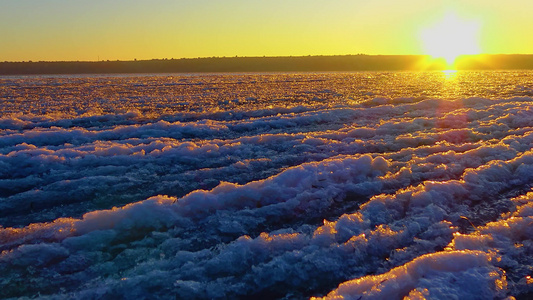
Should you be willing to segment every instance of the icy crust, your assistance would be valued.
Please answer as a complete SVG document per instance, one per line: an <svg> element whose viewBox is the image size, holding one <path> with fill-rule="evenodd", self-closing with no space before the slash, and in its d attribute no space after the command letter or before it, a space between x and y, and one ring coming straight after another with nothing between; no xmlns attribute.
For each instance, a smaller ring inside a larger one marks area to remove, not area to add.
<svg viewBox="0 0 533 300"><path fill-rule="evenodd" d="M345 282L327 295L324 299L454 299L502 299L509 295L531 295L533 291L533 279L531 278L533 245L533 193L511 199L518 205L510 212L502 215L498 221L488 223L484 226L475 227L473 232L469 234L454 233L454 238L444 251L422 256L380 275L367 276Z"/></svg>
<svg viewBox="0 0 533 300"><path fill-rule="evenodd" d="M0 298L38 297L47 299L148 298L209 299L264 298L304 299L312 296L345 299L500 299L510 296L527 297L533 293L532 269L533 179L533 122L529 87L480 81L473 90L462 90L460 99L428 99L407 88L415 97L379 97L379 89L364 99L336 106L312 104L258 109L254 105L262 96L239 103L221 103L221 111L188 111L153 117L139 111L69 117L46 115L11 115L2 117L0 140L0 257ZM314 90L315 81L285 82L281 84L331 96L338 93L334 90ZM468 98L479 89L504 89L506 97ZM382 86L389 87L390 74L373 74ZM141 87L157 94L156 81ZM216 84L229 84L235 77L227 76ZM426 82L418 87L440 90ZM194 91L206 83L186 86ZM248 82L240 93L250 93ZM63 88L84 89L74 84Z"/></svg>
<svg viewBox="0 0 533 300"><path fill-rule="evenodd" d="M85 212L123 205L161 194L179 198L196 189L213 189L221 180L241 184L266 178L292 166L333 157L340 154L371 153L392 159L396 166L415 164L414 171L441 173L442 177L413 175L411 184L416 184L425 179L438 178L457 178L465 167L476 167L492 159L508 159L529 147L532 114L529 105L531 98L521 97L502 100L471 98L453 101L447 100L404 98L372 100L350 107L313 110L290 110L283 114L227 121L204 119L186 122L157 120L153 122L140 120L139 113L131 116L137 124L98 127L98 119L89 127L34 127L4 130L0 136L0 191L1 201L0 224L7 226L27 225L32 222L50 221L59 217L80 216ZM487 152L471 157L461 152L474 150ZM456 162L459 156L463 156L464 161Z"/></svg>
<svg viewBox="0 0 533 300"><path fill-rule="evenodd" d="M83 286L64 295L79 298L121 296L130 297L177 295L181 297L220 298L259 294L280 297L279 290L291 290L295 298L332 285L343 278L371 273L386 273L346 283L328 296L346 295L357 300L360 294L382 298L390 295L431 298L466 297L477 294L496 299L512 291L529 292L527 282L508 283L504 270L517 278L522 276L507 268L517 264L523 266L522 273L530 271L528 249L518 250L517 241L528 245L532 193L504 201L507 208L516 212L502 216L502 220L479 227L469 235L457 234L461 217L469 215L476 206L487 201L498 204L491 196L530 180L523 174L533 174L527 169L533 167L533 152L526 152L509 161L494 161L474 169L467 169L461 179L438 182L427 181L420 185L397 191L393 194L374 196L354 213L344 214L334 221L325 221L322 226L303 225L295 229L281 229L251 237L240 232L252 232L273 217L283 215L301 205L306 205L308 209L295 213L296 217L322 210L329 199L334 200L351 185L379 180L384 181L391 176L389 162L380 157L369 157L335 159L295 167L269 179L243 185L223 184L211 191L196 191L180 199L158 197L112 210L87 213L82 220L60 219L53 223L31 226L21 229L4 228L1 233L3 245L7 246L0 258L0 268L9 275L5 277L10 286L21 286L30 291L37 287L55 293L64 282L77 282ZM280 190L286 191L269 203L260 203L265 196ZM58 283L43 282L46 273L57 277ZM35 285L25 286L27 276L32 277ZM519 231L515 234L504 229L514 227ZM491 238L483 237L485 231L491 231ZM15 293L8 287L4 293ZM473 284L476 288L456 282ZM363 190L366 184L355 189Z"/></svg>
<svg viewBox="0 0 533 300"><path fill-rule="evenodd" d="M120 231L128 231L136 227L158 229L172 227L181 219L192 220L204 220L215 214L225 211L258 214L257 225L271 210L275 213L292 211L295 216L305 212L326 209L336 201L342 201L347 193L357 191L361 197L377 193L383 187L377 178L388 170L388 162L381 157L372 158L369 154L356 158L331 159L316 163L309 163L294 167L270 178L241 185L225 182L210 191L198 190L178 199L164 196L159 196L111 210L96 211L84 214L81 220L63 218L53 222L40 225L32 224L24 228L2 228L0 232L4 247L21 241L27 243L34 239L46 238L51 240L62 239L69 235L82 235L94 231L112 229ZM225 231L223 227L218 229Z"/></svg>
<svg viewBox="0 0 533 300"><path fill-rule="evenodd" d="M338 288L327 295L324 299L465 299L488 299L501 298L505 297L506 279L502 271L491 264L492 257L485 252L477 251L449 251L424 255L402 266L395 268L384 274L364 277L341 284Z"/></svg>
<svg viewBox="0 0 533 300"><path fill-rule="evenodd" d="M307 109L374 99L377 105L387 98L407 99L412 98L428 98L461 99L469 97L504 98L533 95L531 71L458 72L452 75L439 72L372 72L305 74L195 74L164 76L151 75L147 76L130 75L124 76L93 76L1 77L0 84L3 116L33 116L32 120L60 121L67 126L69 120L78 117L84 118L88 123L73 122L73 126L97 122L105 124L109 121L121 122L119 117L129 111L141 111L149 117L167 117L171 118L186 116L197 119L206 113L215 117L232 117L232 111L250 110L253 114L269 111L269 107L281 107L291 109L299 106Z"/></svg>
<svg viewBox="0 0 533 300"><path fill-rule="evenodd" d="M136 265L128 262L132 271L130 283L136 286L140 280L151 280L151 274L144 274L152 263L152 256L157 252L158 264L165 279L157 284L177 285L183 280L213 280L226 273L231 277L214 285L213 290L206 290L195 296L218 297L231 294L242 295L264 288L262 283L256 281L256 276L267 276L262 270L249 269L256 263L265 263L268 270L279 266L268 266L269 262L278 255L283 256L302 247L311 249L311 255L323 242L323 238L314 239L300 233L282 233L271 235L263 233L255 240L247 236L237 237L243 232L252 232L259 227L272 222L269 218L300 216L307 211L312 214L328 207L336 200L341 201L346 191L359 190L363 193L376 193L381 185L373 182L387 171L388 162L380 157L375 158L365 155L358 158L346 158L306 164L289 169L274 177L241 186L225 183L210 191L196 191L180 199L157 197L116 209L86 213L82 220L62 219L40 226L36 224L21 229L7 228L1 230L0 235L4 249L0 258L0 268L11 273L23 272L27 276L36 276L33 272L27 275L28 269L38 268L37 273L54 270L65 280L94 280L95 272L114 273L124 268L124 255L135 259ZM110 277L104 294L117 293L133 297L144 295L148 291L128 285L118 290ZM96 289L90 288L75 297L98 297L101 286ZM243 291L235 290L242 280L249 281L250 287ZM202 266L182 265L186 257L198 261ZM8 279L13 286L24 284L15 277ZM265 286L271 288L285 277L275 279ZM226 245L222 241L232 236L238 239ZM191 232L191 230L203 230L206 235ZM161 245L157 246L152 238L157 236ZM117 247L123 251L115 258ZM303 278L293 283L299 285L303 283ZM5 293L14 292L8 286ZM47 282L47 288L53 288L51 283ZM302 256L298 255L293 259L300 260ZM203 271L196 273L199 266ZM240 274L246 278L237 279ZM108 271L100 270L103 266ZM139 274L137 268L143 269ZM153 245L156 249L149 250ZM245 259L244 265L240 259Z"/></svg>

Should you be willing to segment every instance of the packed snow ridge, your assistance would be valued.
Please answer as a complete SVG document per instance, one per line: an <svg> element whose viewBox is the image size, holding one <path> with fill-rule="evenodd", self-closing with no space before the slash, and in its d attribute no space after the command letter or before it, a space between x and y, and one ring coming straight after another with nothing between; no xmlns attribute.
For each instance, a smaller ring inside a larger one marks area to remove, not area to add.
<svg viewBox="0 0 533 300"><path fill-rule="evenodd" d="M127 298L230 299L240 298L327 299L485 299L526 298L533 295L533 72L463 72L451 76L440 72L406 73L236 74L169 76L142 76L18 77L0 78L2 109L0 123L0 298L34 297L87 299L120 297Z"/></svg>

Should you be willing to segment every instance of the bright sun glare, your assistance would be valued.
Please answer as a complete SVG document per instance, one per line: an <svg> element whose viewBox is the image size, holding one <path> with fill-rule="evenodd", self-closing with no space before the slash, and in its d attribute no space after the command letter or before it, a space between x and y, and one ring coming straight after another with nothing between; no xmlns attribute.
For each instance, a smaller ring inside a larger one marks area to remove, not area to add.
<svg viewBox="0 0 533 300"><path fill-rule="evenodd" d="M478 39L480 26L479 22L463 20L453 13L448 13L444 18L431 26L422 30L420 36L425 52L435 58L444 58L449 65L453 64L455 60L459 55L474 54L480 54Z"/></svg>

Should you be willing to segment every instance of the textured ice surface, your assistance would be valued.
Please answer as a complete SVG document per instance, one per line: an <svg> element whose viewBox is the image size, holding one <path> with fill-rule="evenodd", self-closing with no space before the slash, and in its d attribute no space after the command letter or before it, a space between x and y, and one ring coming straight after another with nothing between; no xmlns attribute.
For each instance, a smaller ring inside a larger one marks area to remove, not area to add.
<svg viewBox="0 0 533 300"><path fill-rule="evenodd" d="M194 299L273 298L392 299L485 299L532 296L533 290L533 150L533 72L508 72L408 73L237 74L165 76L0 77L0 275L0 298L35 296L57 298L169 298Z"/></svg>

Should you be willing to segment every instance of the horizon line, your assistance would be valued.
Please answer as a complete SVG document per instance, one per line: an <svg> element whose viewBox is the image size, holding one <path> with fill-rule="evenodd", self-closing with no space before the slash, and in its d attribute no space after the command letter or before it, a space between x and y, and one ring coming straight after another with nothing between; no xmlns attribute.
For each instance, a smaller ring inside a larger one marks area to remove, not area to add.
<svg viewBox="0 0 533 300"><path fill-rule="evenodd" d="M91 60L32 60L10 61L0 61L0 63L75 63L87 63L110 62L131 62L154 61L177 60L211 59L259 58L297 58L320 57L332 57L355 56L368 56L385 57L383 56L396 57L400 56L411 57L415 56L422 57L433 57L428 54L374 54L358 53L356 54L326 54L304 55L281 55L275 56L259 55L241 56L237 55L233 56L209 56L169 58L125 59L113 59ZM463 54L457 57L485 56L524 56L533 55L533 53L482 53L478 54Z"/></svg>

